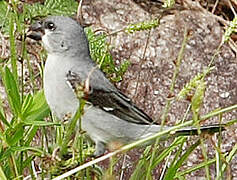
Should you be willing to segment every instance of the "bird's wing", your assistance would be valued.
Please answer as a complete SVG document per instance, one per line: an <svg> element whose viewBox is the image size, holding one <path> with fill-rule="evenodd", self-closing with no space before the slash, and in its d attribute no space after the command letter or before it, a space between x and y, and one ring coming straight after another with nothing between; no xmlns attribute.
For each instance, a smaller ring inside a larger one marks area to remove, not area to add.
<svg viewBox="0 0 237 180"><path fill-rule="evenodd" d="M124 120L139 124L154 124L154 121L145 113L134 105L129 98L119 91L102 75L100 73L104 74L103 73L98 71L96 75L91 77L89 83L89 91L85 92L84 98L95 106L99 108ZM84 89L87 89L86 85L87 83L82 80L83 78L80 77L79 73L72 72L70 71L67 75L67 81L74 90L78 88L77 87L83 88L80 87L84 86ZM101 76L101 77L98 78L98 76ZM95 77L97 78L92 78Z"/></svg>

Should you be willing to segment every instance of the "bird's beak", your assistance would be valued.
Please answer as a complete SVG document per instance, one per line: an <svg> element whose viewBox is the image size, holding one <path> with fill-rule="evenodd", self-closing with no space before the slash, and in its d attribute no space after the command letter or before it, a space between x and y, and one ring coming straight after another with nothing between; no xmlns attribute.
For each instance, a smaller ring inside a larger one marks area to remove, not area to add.
<svg viewBox="0 0 237 180"><path fill-rule="evenodd" d="M37 41L42 40L42 37L45 33L44 29L41 22L37 21L37 22L31 25L29 29L29 33L28 31L27 36L28 37L32 39L37 40Z"/></svg>

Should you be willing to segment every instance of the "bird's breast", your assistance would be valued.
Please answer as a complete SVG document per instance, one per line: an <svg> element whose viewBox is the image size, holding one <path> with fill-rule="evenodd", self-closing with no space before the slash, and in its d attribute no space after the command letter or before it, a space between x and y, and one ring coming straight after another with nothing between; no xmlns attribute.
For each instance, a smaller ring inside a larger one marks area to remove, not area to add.
<svg viewBox="0 0 237 180"><path fill-rule="evenodd" d="M49 106L51 110L55 113L58 118L62 119L67 118L74 115L79 105L79 102L75 95L73 91L68 84L66 80L66 75L69 70L70 70L70 66L68 65L59 58L55 57L53 57L49 55L46 62L44 72L44 90L46 99Z"/></svg>

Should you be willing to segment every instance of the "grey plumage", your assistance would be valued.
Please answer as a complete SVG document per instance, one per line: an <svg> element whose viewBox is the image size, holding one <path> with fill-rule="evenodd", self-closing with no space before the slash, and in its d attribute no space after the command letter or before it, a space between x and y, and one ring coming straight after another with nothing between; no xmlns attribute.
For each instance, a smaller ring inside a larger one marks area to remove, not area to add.
<svg viewBox="0 0 237 180"><path fill-rule="evenodd" d="M88 102L85 108L85 112L82 119L82 129L85 130L96 144L96 148L95 155L100 155L104 153L105 145L110 142L115 141L120 141L123 143L128 143L151 135L160 131L160 126L154 123L150 117L132 103L130 99L113 86L91 58L89 53L88 42L83 29L78 23L69 17L59 16L47 17L44 21L39 22L32 26L33 33L29 36L37 40L42 39L44 46L48 53L44 71L44 88L46 99L51 109L59 119L63 119L67 116L73 116L80 105L75 93L75 87L82 85L87 81L89 82L89 90L86 99ZM195 128L191 130L186 128L177 132L185 135L191 132L197 133ZM208 128L218 132L219 125ZM207 130L206 126L204 129Z"/></svg>

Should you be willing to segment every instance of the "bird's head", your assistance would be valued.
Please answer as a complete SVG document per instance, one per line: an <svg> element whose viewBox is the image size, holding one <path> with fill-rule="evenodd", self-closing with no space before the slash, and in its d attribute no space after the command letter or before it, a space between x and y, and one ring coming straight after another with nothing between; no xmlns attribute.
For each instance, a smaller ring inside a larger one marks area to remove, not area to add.
<svg viewBox="0 0 237 180"><path fill-rule="evenodd" d="M88 50L88 42L85 34L83 29L78 22L69 17L63 16L51 16L41 21L38 21L31 26L30 28L30 32L28 35L29 38L37 40L42 40L43 44L45 48L49 54L62 54L65 56L69 55L73 55L87 52Z"/></svg>

